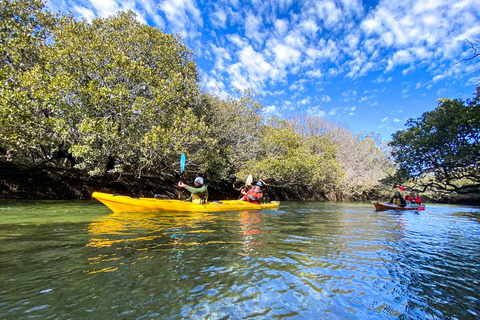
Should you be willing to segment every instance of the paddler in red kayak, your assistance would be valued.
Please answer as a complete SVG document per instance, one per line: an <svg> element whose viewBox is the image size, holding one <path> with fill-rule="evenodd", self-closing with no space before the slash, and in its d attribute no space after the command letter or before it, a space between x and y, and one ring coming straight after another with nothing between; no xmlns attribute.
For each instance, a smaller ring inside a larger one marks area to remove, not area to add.
<svg viewBox="0 0 480 320"><path fill-rule="evenodd" d="M411 204L417 203L415 204L421 205L422 201L423 200L419 197L418 193L414 192L412 196L408 195L405 196L405 200L410 201Z"/></svg>

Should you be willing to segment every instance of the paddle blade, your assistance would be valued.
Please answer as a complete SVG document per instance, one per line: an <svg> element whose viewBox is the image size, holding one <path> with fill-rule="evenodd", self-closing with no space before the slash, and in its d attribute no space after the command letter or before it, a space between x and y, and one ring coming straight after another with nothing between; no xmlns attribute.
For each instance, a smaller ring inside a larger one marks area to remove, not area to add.
<svg viewBox="0 0 480 320"><path fill-rule="evenodd" d="M186 154L182 153L180 163L181 168L181 172L182 174L185 168L185 155Z"/></svg>
<svg viewBox="0 0 480 320"><path fill-rule="evenodd" d="M399 189L400 191L404 191L405 188L403 186L399 186Z"/></svg>
<svg viewBox="0 0 480 320"><path fill-rule="evenodd" d="M251 185L253 180L253 178L251 174L249 174L246 180L246 185Z"/></svg>

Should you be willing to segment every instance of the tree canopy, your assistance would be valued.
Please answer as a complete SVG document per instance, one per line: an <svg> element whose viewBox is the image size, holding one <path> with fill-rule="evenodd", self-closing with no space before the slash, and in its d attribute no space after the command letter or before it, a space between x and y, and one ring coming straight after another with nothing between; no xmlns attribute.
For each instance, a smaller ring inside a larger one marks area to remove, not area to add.
<svg viewBox="0 0 480 320"><path fill-rule="evenodd" d="M319 117L301 116L291 119L266 119L260 97L249 89L225 98L202 91L193 52L185 46L181 38L138 22L133 12L120 12L108 18L98 18L91 21L77 20L70 15L52 15L43 11L44 2L36 0L21 1L8 0L0 2L1 29L0 63L0 157L17 163L40 166L69 167L84 170L92 175L114 172L142 175L178 174L180 154L187 154L186 175L204 174L208 180L243 180L249 173L271 186L300 186L330 194L358 197L372 189L385 174L388 155L374 134L354 135L347 129Z"/></svg>
<svg viewBox="0 0 480 320"><path fill-rule="evenodd" d="M410 119L407 123L407 129L395 133L389 145L393 148L392 155L400 167L393 180L399 183L412 179L418 188L424 190L428 188L448 192L467 193L476 191L480 186L480 88L478 86L475 97L471 100L464 101L457 99L441 99L437 108L431 112L427 112L417 119Z"/></svg>

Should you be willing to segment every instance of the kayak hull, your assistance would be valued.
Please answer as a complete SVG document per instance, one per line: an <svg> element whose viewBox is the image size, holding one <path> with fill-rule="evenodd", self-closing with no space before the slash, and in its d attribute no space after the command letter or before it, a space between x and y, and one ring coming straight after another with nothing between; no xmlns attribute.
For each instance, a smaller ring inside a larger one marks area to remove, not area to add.
<svg viewBox="0 0 480 320"><path fill-rule="evenodd" d="M396 205L384 203L381 203L377 201L374 201L372 202L375 207L376 210L421 210L425 210L425 206L423 205L414 205L413 206L409 205L405 206L407 207L403 207Z"/></svg>
<svg viewBox="0 0 480 320"><path fill-rule="evenodd" d="M279 206L279 202L273 202L262 204L255 204L244 201L236 200L224 200L216 202L208 202L205 204L196 204L179 200L147 198L133 198L126 196L116 195L97 192L93 192L92 197L103 203L115 213L126 212L210 212L231 211L250 210L277 209Z"/></svg>

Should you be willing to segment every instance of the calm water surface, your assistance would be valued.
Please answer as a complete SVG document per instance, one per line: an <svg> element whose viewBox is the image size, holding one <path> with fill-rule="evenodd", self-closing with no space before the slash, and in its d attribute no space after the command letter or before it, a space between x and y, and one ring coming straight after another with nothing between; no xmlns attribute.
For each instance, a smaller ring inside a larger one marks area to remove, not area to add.
<svg viewBox="0 0 480 320"><path fill-rule="evenodd" d="M0 319L334 319L480 319L480 208L428 204L425 212L376 212L370 203L313 203L293 202L281 203L279 210L216 213L160 214L114 214L97 201L71 202L46 202L2 201L0 205Z"/></svg>

